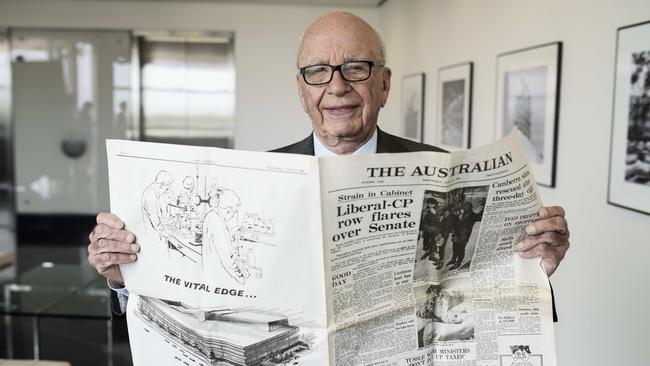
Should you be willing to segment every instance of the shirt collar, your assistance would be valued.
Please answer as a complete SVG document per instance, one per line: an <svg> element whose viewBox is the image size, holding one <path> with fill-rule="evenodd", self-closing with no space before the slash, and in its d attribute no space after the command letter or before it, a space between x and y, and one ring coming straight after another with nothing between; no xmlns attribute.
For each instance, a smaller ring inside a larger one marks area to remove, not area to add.
<svg viewBox="0 0 650 366"><path fill-rule="evenodd" d="M377 129L375 129L372 137L363 145L356 150L350 155L365 155L372 154L376 153L377 149ZM313 134L314 146L314 156L321 157L336 156L337 154L329 150L323 145L314 132Z"/></svg>

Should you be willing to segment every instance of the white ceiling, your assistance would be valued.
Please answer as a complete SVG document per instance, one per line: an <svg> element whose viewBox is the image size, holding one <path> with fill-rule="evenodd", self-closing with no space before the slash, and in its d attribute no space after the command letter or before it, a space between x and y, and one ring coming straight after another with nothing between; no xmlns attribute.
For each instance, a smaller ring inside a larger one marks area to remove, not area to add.
<svg viewBox="0 0 650 366"><path fill-rule="evenodd" d="M301 5L312 6L316 5L327 6L366 7L378 7L388 0L184 0L188 2L201 2L224 3L250 3L274 5ZM102 0L105 1L130 1L134 2L137 1L160 2L179 2L183 0ZM80 1L98 1L96 0L77 0Z"/></svg>

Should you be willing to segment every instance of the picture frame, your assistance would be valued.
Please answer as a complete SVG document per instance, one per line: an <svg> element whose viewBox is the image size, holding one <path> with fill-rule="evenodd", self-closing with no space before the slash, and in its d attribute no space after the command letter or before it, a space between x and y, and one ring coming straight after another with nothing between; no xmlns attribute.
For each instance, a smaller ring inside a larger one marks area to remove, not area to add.
<svg viewBox="0 0 650 366"><path fill-rule="evenodd" d="M495 136L498 139L508 134L514 129L518 129L524 137L524 143L537 183L542 186L555 187L560 95L562 42L553 42L500 54L497 58Z"/></svg>
<svg viewBox="0 0 650 366"><path fill-rule="evenodd" d="M470 148L471 144L472 96L473 62L465 62L440 68L438 72L437 122L436 144L445 149L452 151Z"/></svg>
<svg viewBox="0 0 650 366"><path fill-rule="evenodd" d="M424 102L425 73L415 73L404 76L402 82L401 114L402 118L403 136L409 139L419 142L423 142Z"/></svg>
<svg viewBox="0 0 650 366"><path fill-rule="evenodd" d="M650 214L650 21L617 28L616 53L610 155L607 203L645 214Z"/></svg>

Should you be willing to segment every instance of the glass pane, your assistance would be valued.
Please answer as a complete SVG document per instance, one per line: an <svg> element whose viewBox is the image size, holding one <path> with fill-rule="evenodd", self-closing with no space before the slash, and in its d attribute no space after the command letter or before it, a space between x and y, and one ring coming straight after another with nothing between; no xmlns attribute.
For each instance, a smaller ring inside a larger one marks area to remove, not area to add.
<svg viewBox="0 0 650 366"><path fill-rule="evenodd" d="M144 139L151 141L231 147L234 133L234 102L235 77L232 41L223 43L211 42L194 42L190 39L162 40L149 40L145 37L140 39L141 65L141 84Z"/></svg>
<svg viewBox="0 0 650 366"><path fill-rule="evenodd" d="M130 35L126 32L61 31L18 30L11 33L11 53L15 134L15 161L18 213L83 213L91 214L108 209L108 195L105 138L128 138L134 136L130 107L131 100Z"/></svg>
<svg viewBox="0 0 650 366"><path fill-rule="evenodd" d="M10 112L10 91L11 89L9 55L7 31L0 28L0 228L10 229L14 227L13 208L13 198L12 194L13 182L13 163L11 157L11 135ZM0 252L2 249L2 243L0 243Z"/></svg>
<svg viewBox="0 0 650 366"><path fill-rule="evenodd" d="M110 318L109 301L110 291L106 286L106 280L93 269L74 265L52 265L35 267L18 276L13 280L0 284L0 298L4 295L2 302L5 306L3 310L0 306L0 313L36 315L57 315L99 317Z"/></svg>

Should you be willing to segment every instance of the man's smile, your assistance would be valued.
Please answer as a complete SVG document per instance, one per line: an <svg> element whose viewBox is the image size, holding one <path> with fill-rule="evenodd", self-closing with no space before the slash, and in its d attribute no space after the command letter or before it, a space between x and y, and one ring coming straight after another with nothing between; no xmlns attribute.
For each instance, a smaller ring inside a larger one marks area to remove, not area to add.
<svg viewBox="0 0 650 366"><path fill-rule="evenodd" d="M361 107L357 104L345 104L347 105L334 106L322 108L323 111L330 115L335 116L344 116L352 114L356 111L358 107Z"/></svg>

